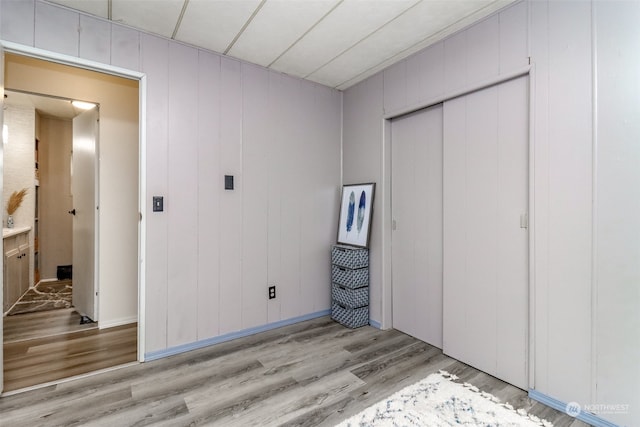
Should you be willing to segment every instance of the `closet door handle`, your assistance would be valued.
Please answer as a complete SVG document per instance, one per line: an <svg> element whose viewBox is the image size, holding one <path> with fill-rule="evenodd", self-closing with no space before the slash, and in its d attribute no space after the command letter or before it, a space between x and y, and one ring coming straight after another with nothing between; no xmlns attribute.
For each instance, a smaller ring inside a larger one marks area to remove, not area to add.
<svg viewBox="0 0 640 427"><path fill-rule="evenodd" d="M76 215L76 211L75 208L67 212L70 214L75 216Z"/></svg>

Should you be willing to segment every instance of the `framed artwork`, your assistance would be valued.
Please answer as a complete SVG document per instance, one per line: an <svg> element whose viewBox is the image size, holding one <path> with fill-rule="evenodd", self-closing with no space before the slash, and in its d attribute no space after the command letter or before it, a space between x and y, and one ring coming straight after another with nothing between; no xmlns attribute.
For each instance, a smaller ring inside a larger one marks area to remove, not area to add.
<svg viewBox="0 0 640 427"><path fill-rule="evenodd" d="M342 189L341 203L337 243L359 247L367 248L369 245L369 240L373 207L375 187L375 183L367 183L363 184L344 185Z"/></svg>

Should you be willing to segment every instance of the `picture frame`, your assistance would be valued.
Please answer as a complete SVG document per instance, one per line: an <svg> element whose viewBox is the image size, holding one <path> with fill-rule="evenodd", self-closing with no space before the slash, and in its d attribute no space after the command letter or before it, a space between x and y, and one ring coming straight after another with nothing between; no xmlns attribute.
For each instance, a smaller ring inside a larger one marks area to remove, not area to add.
<svg viewBox="0 0 640 427"><path fill-rule="evenodd" d="M338 228L337 243L356 247L365 248L369 247L371 225L375 192L375 183L363 183L357 184L343 185L342 190Z"/></svg>

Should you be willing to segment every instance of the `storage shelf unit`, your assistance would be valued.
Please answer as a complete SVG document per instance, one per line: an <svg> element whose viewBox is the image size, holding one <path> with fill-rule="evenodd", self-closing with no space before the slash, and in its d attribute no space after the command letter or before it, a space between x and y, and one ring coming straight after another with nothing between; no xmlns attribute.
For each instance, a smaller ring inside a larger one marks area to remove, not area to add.
<svg viewBox="0 0 640 427"><path fill-rule="evenodd" d="M369 256L368 249L339 245L334 245L331 250L332 268L332 304L331 315L333 319L347 327L354 328L369 325Z"/></svg>

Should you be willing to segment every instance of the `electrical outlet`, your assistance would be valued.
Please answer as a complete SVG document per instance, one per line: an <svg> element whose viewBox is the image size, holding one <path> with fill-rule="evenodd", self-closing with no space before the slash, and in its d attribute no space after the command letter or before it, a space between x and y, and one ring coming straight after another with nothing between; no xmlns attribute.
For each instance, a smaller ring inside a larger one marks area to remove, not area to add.
<svg viewBox="0 0 640 427"><path fill-rule="evenodd" d="M268 298L271 299L275 299L276 297L276 287L275 285L273 286L269 286L268 291Z"/></svg>

